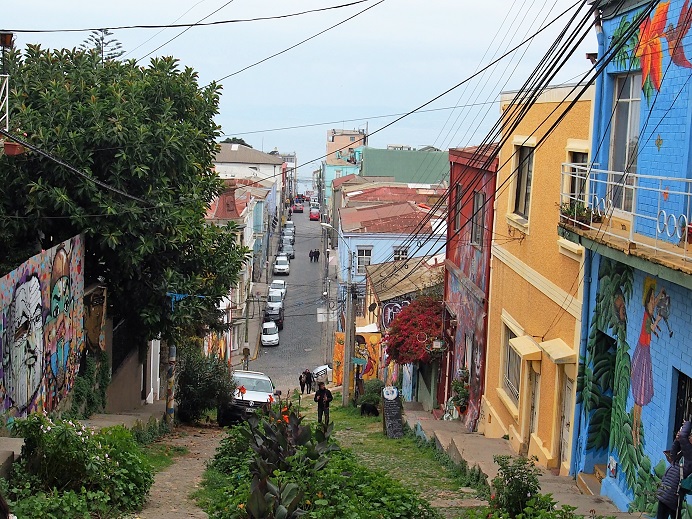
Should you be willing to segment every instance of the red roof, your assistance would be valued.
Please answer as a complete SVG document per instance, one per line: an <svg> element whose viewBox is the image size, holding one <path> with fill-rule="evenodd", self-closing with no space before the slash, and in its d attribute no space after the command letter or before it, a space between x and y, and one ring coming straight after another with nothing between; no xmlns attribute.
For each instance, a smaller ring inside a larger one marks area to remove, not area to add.
<svg viewBox="0 0 692 519"><path fill-rule="evenodd" d="M429 218L429 211L411 202L397 202L364 207L349 207L340 209L341 226L344 233L377 233L408 234L418 227L423 220ZM424 232L428 232L433 228L429 220L423 228ZM443 215L439 214L434 220L442 219Z"/></svg>

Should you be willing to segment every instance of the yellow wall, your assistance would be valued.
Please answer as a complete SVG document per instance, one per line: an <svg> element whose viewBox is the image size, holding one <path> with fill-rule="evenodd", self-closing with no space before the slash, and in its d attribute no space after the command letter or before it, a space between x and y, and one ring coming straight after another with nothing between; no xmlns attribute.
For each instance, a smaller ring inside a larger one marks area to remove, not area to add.
<svg viewBox="0 0 692 519"><path fill-rule="evenodd" d="M592 90L587 99L579 102L544 143L535 148L531 195L528 223L513 217L514 189L514 173L518 160L512 157L516 147L529 138L526 147L537 143L558 115L549 115L569 90L559 87L542 95L501 149L498 187L511 176L506 189L501 189L497 196L494 232L488 330L488 356L483 430L486 435L498 437L507 434L514 449L538 456L540 464L551 468L559 466L562 407L562 386L565 375L574 380L577 364L555 364L542 348L541 343L559 338L578 355L581 323L581 257L579 251L567 251L558 245L559 204L562 187L561 164L570 160L569 151L588 151L590 139ZM530 336L539 348L539 360L522 362L522 370L519 406L513 407L498 389L503 386L503 328L506 321L519 330L519 335ZM540 383L537 426L534 434L529 434L531 403L529 375L533 365L540 373ZM510 96L503 95L503 111ZM561 471L566 472L570 464L568 459ZM572 395L571 416L574 412L574 395ZM537 127L542 124L542 128L532 136Z"/></svg>

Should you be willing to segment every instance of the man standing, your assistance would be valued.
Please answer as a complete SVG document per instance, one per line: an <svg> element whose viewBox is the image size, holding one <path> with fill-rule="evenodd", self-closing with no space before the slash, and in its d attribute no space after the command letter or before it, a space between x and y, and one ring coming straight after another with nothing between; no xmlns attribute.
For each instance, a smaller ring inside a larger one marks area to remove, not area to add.
<svg viewBox="0 0 692 519"><path fill-rule="evenodd" d="M318 422L321 423L324 415L324 423L329 424L329 405L333 398L332 393L325 387L325 383L321 380L318 384L318 388L315 394L314 401L318 403Z"/></svg>
<svg viewBox="0 0 692 519"><path fill-rule="evenodd" d="M308 394L312 392L313 379L313 375L311 371L307 368L304 372L305 376L305 382Z"/></svg>

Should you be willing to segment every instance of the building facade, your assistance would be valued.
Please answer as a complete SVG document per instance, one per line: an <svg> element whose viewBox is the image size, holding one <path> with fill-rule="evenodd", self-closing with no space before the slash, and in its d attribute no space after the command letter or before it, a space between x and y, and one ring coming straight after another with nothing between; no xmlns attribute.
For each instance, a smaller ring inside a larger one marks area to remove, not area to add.
<svg viewBox="0 0 692 519"><path fill-rule="evenodd" d="M667 465L663 451L669 448L682 420L692 417L692 316L685 303L691 299L690 233L692 170L690 166L692 65L686 56L690 43L688 1L674 1L657 3L598 1L602 14L598 59L609 64L596 82L596 115L593 134L593 159L589 168L568 163L562 167L563 186L584 186L580 189L563 190L563 199L585 205L586 218L564 217L559 229L565 238L585 248L583 320L585 324L580 353L573 469L585 482L590 474L602 474L597 490L611 498L620 509L652 513L656 508L654 492Z"/></svg>
<svg viewBox="0 0 692 519"><path fill-rule="evenodd" d="M570 465L577 372L577 358L581 336L582 276L583 249L559 237L557 232L562 178L554 172L566 161L586 163L589 157L593 90L589 90L569 109L582 87L578 85L545 88L531 105L521 110L517 92L502 93L500 102L504 121L497 184L507 188L498 189L491 252L491 270L486 387L483 403L483 419L479 427L488 437L507 437L516 453L538 457L538 465L568 474ZM516 120L512 113L523 113Z"/></svg>
<svg viewBox="0 0 692 519"><path fill-rule="evenodd" d="M475 431L480 414L481 400L484 391L489 280L490 276L490 245L492 241L493 209L495 196L497 167L497 145L492 145L476 148L454 149L449 151L451 189L447 225L447 248L445 262L444 300L445 304L445 338L447 352L442 360L436 400L442 404L447 402L452 395L452 381L456 379L468 384L469 396L467 406L460 416L465 430Z"/></svg>

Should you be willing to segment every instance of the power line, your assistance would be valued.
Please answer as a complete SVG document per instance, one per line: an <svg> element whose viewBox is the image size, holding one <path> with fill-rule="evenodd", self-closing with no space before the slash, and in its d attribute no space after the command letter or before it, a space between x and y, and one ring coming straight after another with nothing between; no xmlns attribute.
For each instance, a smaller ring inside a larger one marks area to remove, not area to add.
<svg viewBox="0 0 692 519"><path fill-rule="evenodd" d="M295 17L313 13L345 8L372 0L357 0L346 4L314 9L280 15L239 19L234 19L202 23L169 24L159 25L134 25L107 27L95 27L89 28L67 29L1 29L5 31L16 33L63 33L86 32L99 31L104 29L113 30L147 29L187 28L240 23L273 20Z"/></svg>

